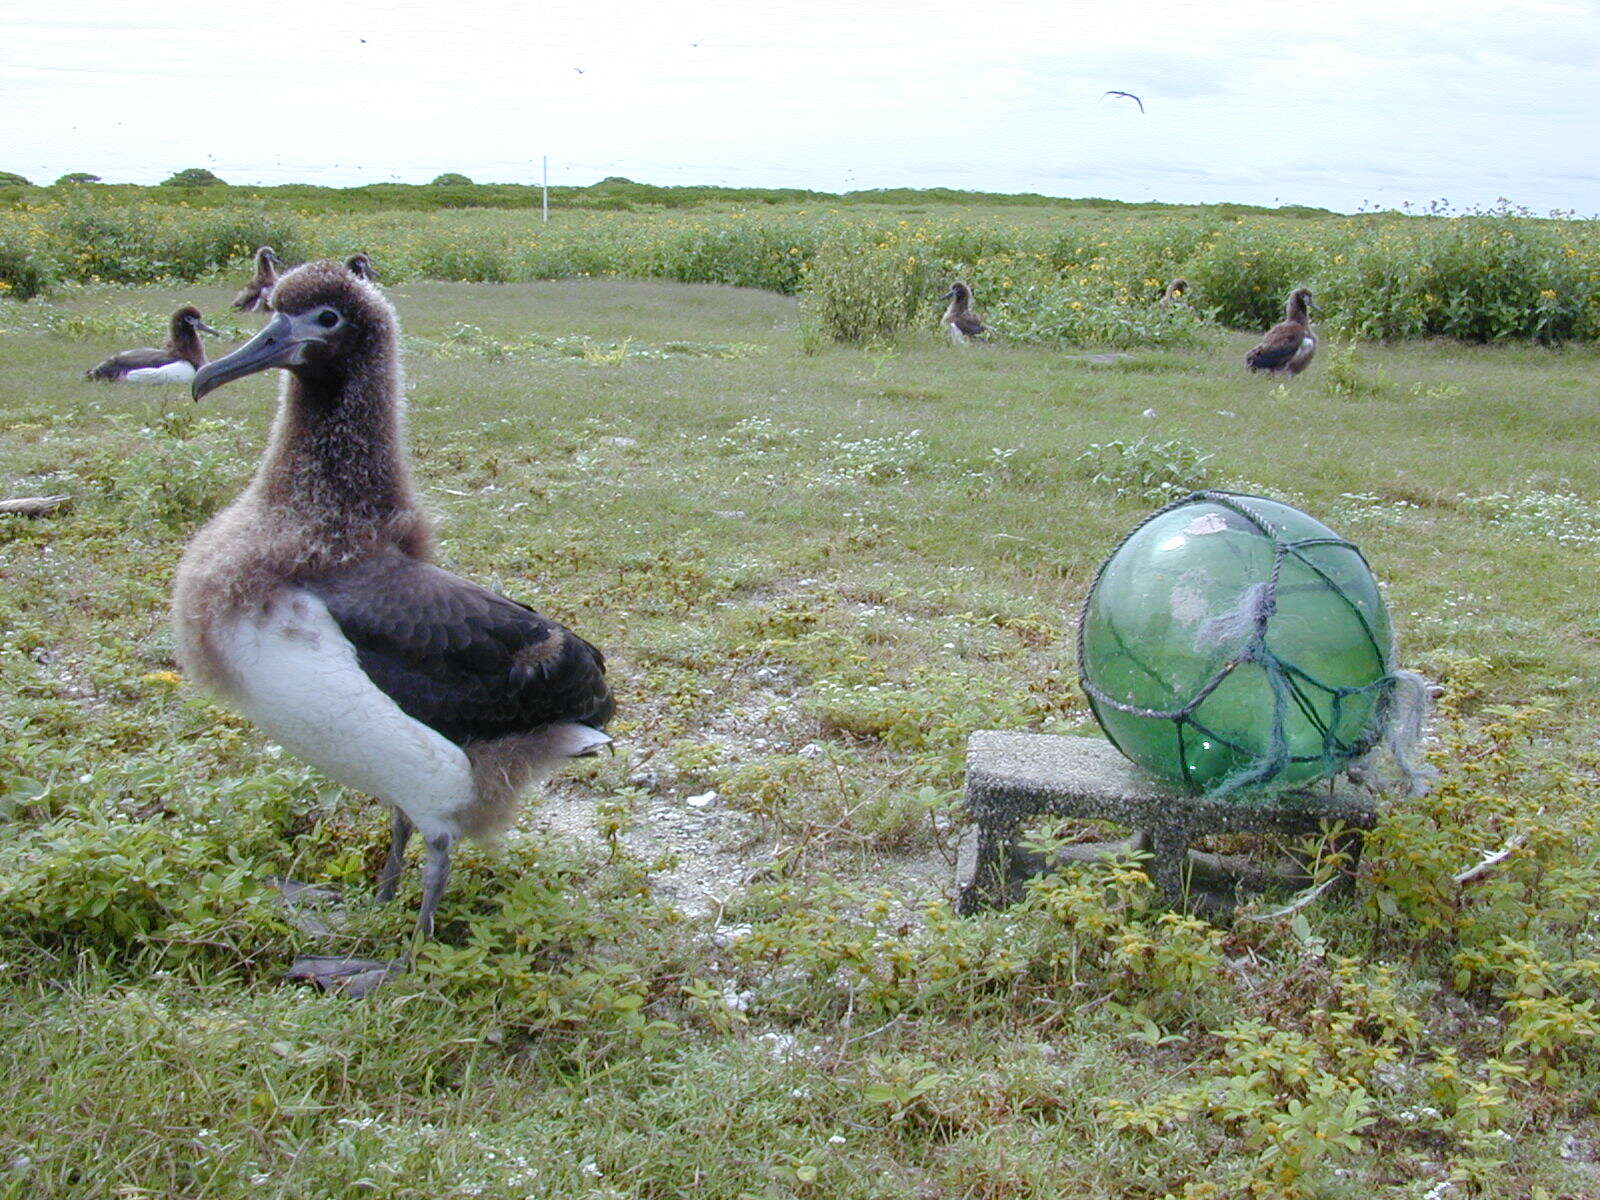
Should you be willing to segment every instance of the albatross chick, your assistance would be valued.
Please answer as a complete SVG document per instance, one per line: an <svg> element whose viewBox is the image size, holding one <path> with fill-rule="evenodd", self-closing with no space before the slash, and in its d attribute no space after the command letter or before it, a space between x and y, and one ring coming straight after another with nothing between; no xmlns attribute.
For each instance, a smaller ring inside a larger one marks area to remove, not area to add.
<svg viewBox="0 0 1600 1200"><path fill-rule="evenodd" d="M161 348L141 348L119 352L87 371L84 377L89 379L143 383L187 383L193 379L198 368L205 364L206 357L199 333L217 335L218 331L204 322L199 310L194 305L185 305L174 313L170 321L168 338Z"/></svg>
<svg viewBox="0 0 1600 1200"><path fill-rule="evenodd" d="M946 328L952 343L959 345L986 334L986 328L972 309L972 291L966 283L957 280L941 298L950 302L940 321Z"/></svg>
<svg viewBox="0 0 1600 1200"><path fill-rule="evenodd" d="M561 625L508 598L432 564L432 528L414 493L405 447L397 321L378 289L340 264L316 261L287 273L275 287L272 319L253 340L198 372L191 387L197 400L228 381L275 366L285 370L266 454L242 495L194 536L179 565L172 608L180 663L191 678L250 717L267 735L341 783L374 796L391 809L391 848L378 885L380 901L394 897L407 841L416 829L427 847L418 931L431 934L453 847L462 836L486 836L509 824L519 792L565 760L610 743L602 729L615 710L601 652Z"/></svg>
<svg viewBox="0 0 1600 1200"><path fill-rule="evenodd" d="M377 281L379 277L368 254L364 252L357 252L346 259L345 267L360 278L369 281Z"/></svg>
<svg viewBox="0 0 1600 1200"><path fill-rule="evenodd" d="M1246 354L1245 363L1252 372L1297 375L1309 365L1317 346L1317 339L1309 326L1308 308L1316 308L1312 291L1300 286L1289 294L1286 307L1286 319L1269 329L1259 344Z"/></svg>
<svg viewBox="0 0 1600 1200"><path fill-rule="evenodd" d="M247 312L268 308L269 296L279 277L278 270L282 265L275 252L270 246L261 246L255 253L255 272L250 282L238 294L231 305L236 309Z"/></svg>

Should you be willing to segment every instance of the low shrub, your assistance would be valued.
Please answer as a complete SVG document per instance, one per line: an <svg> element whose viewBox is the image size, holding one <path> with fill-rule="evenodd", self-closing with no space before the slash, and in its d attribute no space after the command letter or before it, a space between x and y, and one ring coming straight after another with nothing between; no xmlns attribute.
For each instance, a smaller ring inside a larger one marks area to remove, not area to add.
<svg viewBox="0 0 1600 1200"><path fill-rule="evenodd" d="M1300 226L1260 218L1235 223L1199 247L1183 273L1193 282L1198 302L1213 310L1223 324L1237 328L1264 329L1283 319L1285 300L1290 291L1299 286L1317 287L1328 260L1328 246Z"/></svg>
<svg viewBox="0 0 1600 1200"><path fill-rule="evenodd" d="M813 340L857 344L882 344L909 329L936 286L929 262L916 244L899 234L859 228L839 233L822 242L804 272L802 315L808 334Z"/></svg>
<svg viewBox="0 0 1600 1200"><path fill-rule="evenodd" d="M1184 439L1155 440L1146 435L1132 441L1115 440L1110 442L1089 444L1076 460L1089 472L1091 483L1122 499L1137 499L1153 504L1161 504L1205 487L1209 478L1206 466L1213 456Z"/></svg>
<svg viewBox="0 0 1600 1200"><path fill-rule="evenodd" d="M208 169L195 167L179 170L161 182L160 186L171 187L211 187L226 186L224 181Z"/></svg>
<svg viewBox="0 0 1600 1200"><path fill-rule="evenodd" d="M29 237L21 232L0 227L0 297L28 300L45 292L56 275L55 265L38 239Z"/></svg>

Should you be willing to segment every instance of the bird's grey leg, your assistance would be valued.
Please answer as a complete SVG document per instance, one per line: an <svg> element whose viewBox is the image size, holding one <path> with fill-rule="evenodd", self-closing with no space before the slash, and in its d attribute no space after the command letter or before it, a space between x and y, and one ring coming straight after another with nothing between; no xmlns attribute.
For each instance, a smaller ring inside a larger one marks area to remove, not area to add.
<svg viewBox="0 0 1600 1200"><path fill-rule="evenodd" d="M392 811L390 852L380 875L376 899L380 903L387 903L394 897L403 868L403 855L413 830L413 824L397 806Z"/></svg>
<svg viewBox="0 0 1600 1200"><path fill-rule="evenodd" d="M434 925L434 913L448 881L450 870L449 858L452 842L448 837L428 838L425 864L423 870L423 894L417 929L421 937L432 937Z"/></svg>

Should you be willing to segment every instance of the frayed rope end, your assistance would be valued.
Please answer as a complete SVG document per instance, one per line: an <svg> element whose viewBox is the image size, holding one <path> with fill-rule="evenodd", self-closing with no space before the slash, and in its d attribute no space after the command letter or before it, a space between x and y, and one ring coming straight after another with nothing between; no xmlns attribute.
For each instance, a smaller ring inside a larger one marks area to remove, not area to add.
<svg viewBox="0 0 1600 1200"><path fill-rule="evenodd" d="M1379 737L1374 749L1352 766L1351 773L1358 778L1381 779L1372 760L1379 750L1387 750L1404 782L1409 796L1418 797L1426 794L1440 775L1436 768L1416 765L1414 759L1432 714L1432 685L1420 674L1410 671L1395 671L1379 709Z"/></svg>
<svg viewBox="0 0 1600 1200"><path fill-rule="evenodd" d="M1275 609L1274 589L1271 583L1263 582L1246 587L1234 608L1206 620L1196 632L1193 647L1197 654L1219 649L1230 655L1248 650L1253 639L1260 635Z"/></svg>

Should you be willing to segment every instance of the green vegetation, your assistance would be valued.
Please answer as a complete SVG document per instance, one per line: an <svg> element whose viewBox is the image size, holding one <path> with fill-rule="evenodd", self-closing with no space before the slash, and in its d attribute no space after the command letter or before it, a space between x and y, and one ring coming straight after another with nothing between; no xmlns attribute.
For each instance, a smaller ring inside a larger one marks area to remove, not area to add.
<svg viewBox="0 0 1600 1200"><path fill-rule="evenodd" d="M0 815L0 1031L9 1091L0 1119L0 1197L609 1196L859 1200L911 1196L1253 1197L1586 1196L1597 1190L1597 790L1600 653L1592 584L1600 466L1592 452L1594 350L1364 343L1337 378L1319 363L1288 385L1244 375L1245 336L1202 327L1191 344L1096 360L1023 344L955 350L937 336L930 297L909 331L866 351L823 343L806 353L796 302L768 292L601 278L485 287L415 280L426 219L408 241L368 242L409 279L389 288L407 332L410 416L421 480L443 519L443 561L565 619L606 649L621 700L617 756L587 762L549 790L499 851L464 850L440 926L414 971L359 1004L315 996L280 981L296 952L394 953L414 916L414 873L395 907L370 904L385 822L375 806L322 780L174 675L165 609L184 539L240 486L259 455L275 383L247 380L195 407L183 392L87 385L79 372L186 300L221 313L238 281L71 288L27 304L0 300L0 471L9 495L72 492L72 510L38 522L0 517ZM1042 878L1020 908L961 920L945 905L965 735L985 727L1090 731L1073 672L1073 611L1101 557L1159 496L1196 483L1261 490L1305 508L1360 542L1387 588L1405 663L1444 683L1435 793L1395 806L1367 848L1354 892L1287 916L1222 928L1160 911L1129 863ZM326 937L295 928L266 880L280 874L341 889ZM650 225L616 213L585 227L644 239ZM704 247L706 231L683 224L648 245ZM1506 847L1504 862L1462 883L1457 874Z"/></svg>
<svg viewBox="0 0 1600 1200"><path fill-rule="evenodd" d="M176 172L161 182L161 187L213 187L226 186L225 181L206 168L187 168Z"/></svg>
<svg viewBox="0 0 1600 1200"><path fill-rule="evenodd" d="M102 182L101 176L86 172L70 172L59 177L53 186L78 185L96 184Z"/></svg>
<svg viewBox="0 0 1600 1200"><path fill-rule="evenodd" d="M438 187L443 186L462 186L469 187L473 186L473 181L464 174L446 172L441 174L432 180L430 186Z"/></svg>
<svg viewBox="0 0 1600 1200"><path fill-rule="evenodd" d="M583 189L556 189L556 220L537 219L538 188L472 184L443 176L429 186L382 185L354 189L209 187L0 189L0 290L25 298L58 284L215 279L221 270L238 271L258 244L272 244L289 259L373 252L390 282L424 279L501 283L604 275L732 284L790 294L808 291L808 331L816 338L868 343L889 340L919 322L925 307L956 276L973 283L980 313L1001 339L1037 345L1125 348L1194 345L1208 328L1261 329L1281 318L1283 298L1294 285L1310 284L1324 309L1323 330L1348 338L1393 340L1439 336L1474 342L1531 341L1547 344L1600 340L1600 233L1593 222L1539 218L1507 208L1460 217L1376 213L1354 216L1161 206L980 196L941 206L917 193L857 193L845 198L713 189L660 189L612 178ZM1193 283L1186 303L1157 305L1167 281L1179 274Z"/></svg>
<svg viewBox="0 0 1600 1200"><path fill-rule="evenodd" d="M0 171L0 187L32 187L30 183L24 176L12 172Z"/></svg>

